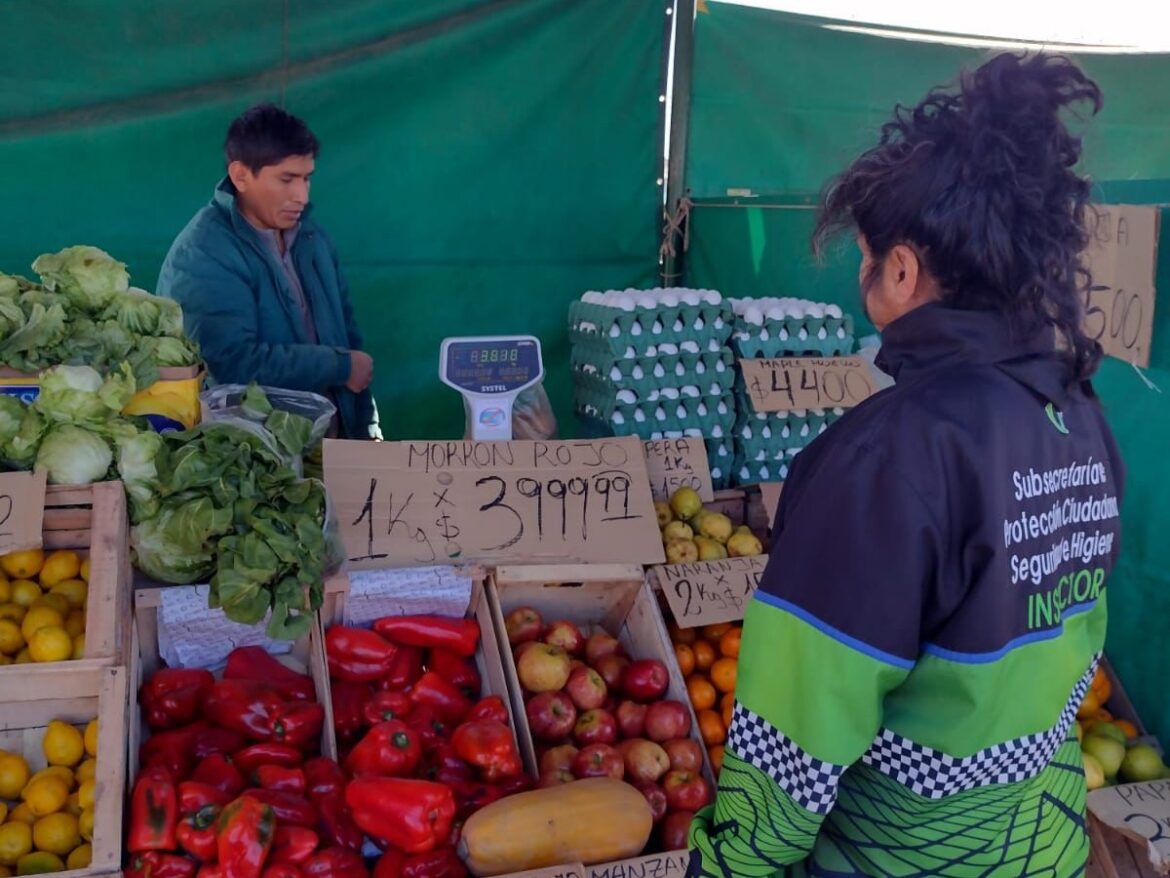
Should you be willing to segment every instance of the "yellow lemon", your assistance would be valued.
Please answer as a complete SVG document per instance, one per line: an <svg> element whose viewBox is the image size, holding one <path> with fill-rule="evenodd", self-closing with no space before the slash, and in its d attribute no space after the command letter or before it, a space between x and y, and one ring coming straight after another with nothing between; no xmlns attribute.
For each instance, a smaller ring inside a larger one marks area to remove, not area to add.
<svg viewBox="0 0 1170 878"><path fill-rule="evenodd" d="M84 657L86 646L86 635L82 633L73 637L71 658L78 661Z"/></svg>
<svg viewBox="0 0 1170 878"><path fill-rule="evenodd" d="M0 864L0 878L14 878L15 874L15 870L11 867L6 865Z"/></svg>
<svg viewBox="0 0 1170 878"><path fill-rule="evenodd" d="M79 571L79 575L82 580L88 583L90 579L90 560L88 556L82 560Z"/></svg>
<svg viewBox="0 0 1170 878"><path fill-rule="evenodd" d="M41 776L31 781L22 792L22 797L36 817L41 817L61 811L66 805L69 794L69 787L60 777L48 776Z"/></svg>
<svg viewBox="0 0 1170 878"><path fill-rule="evenodd" d="M88 723L86 727L83 735L85 751L91 757L96 758L98 751L99 729L98 720L95 718Z"/></svg>
<svg viewBox="0 0 1170 878"><path fill-rule="evenodd" d="M43 593L38 585L34 582L27 580L16 580L11 583L12 587L12 594L11 598L12 602L20 606L27 608L35 601L41 597Z"/></svg>
<svg viewBox="0 0 1170 878"><path fill-rule="evenodd" d="M93 809L84 810L79 819L79 830L82 837L87 841L92 841L94 834L94 826L95 814Z"/></svg>
<svg viewBox="0 0 1170 878"><path fill-rule="evenodd" d="M16 579L30 579L39 573L44 562L44 552L38 549L10 553L0 557L0 567L9 578Z"/></svg>
<svg viewBox="0 0 1170 878"><path fill-rule="evenodd" d="M64 627L64 614L51 606L37 605L30 607L21 625L21 631L26 641L31 641L33 634L41 628L48 626Z"/></svg>
<svg viewBox="0 0 1170 878"><path fill-rule="evenodd" d="M15 662L13 657L5 655L0 655L0 666L4 666L14 664Z"/></svg>
<svg viewBox="0 0 1170 878"><path fill-rule="evenodd" d="M64 598L72 609L80 609L85 606L88 595L88 585L81 579L69 579L58 583L50 589L50 595L59 595Z"/></svg>
<svg viewBox="0 0 1170 878"><path fill-rule="evenodd" d="M79 800L82 810L94 808L95 803L96 781L91 779L81 782L78 792Z"/></svg>
<svg viewBox="0 0 1170 878"><path fill-rule="evenodd" d="M78 610L74 610L66 617L64 627L67 633L73 638L84 633L86 625L86 620L84 611Z"/></svg>
<svg viewBox="0 0 1170 878"><path fill-rule="evenodd" d="M20 754L3 753L0 757L0 799L12 800L17 799L30 778L30 770L27 762Z"/></svg>
<svg viewBox="0 0 1170 878"><path fill-rule="evenodd" d="M55 720L49 723L42 741L43 751L50 766L66 766L71 768L79 764L85 755L85 743L83 734L74 726L59 720Z"/></svg>
<svg viewBox="0 0 1170 878"><path fill-rule="evenodd" d="M17 875L22 876L51 873L64 871L66 865L59 856L51 853L39 851L27 854L19 859L17 863Z"/></svg>
<svg viewBox="0 0 1170 878"><path fill-rule="evenodd" d="M63 595L50 592L44 594L30 605L30 610L39 607L49 607L56 610L64 618L72 611L69 603Z"/></svg>
<svg viewBox="0 0 1170 878"><path fill-rule="evenodd" d="M39 574L39 579L43 587L50 588L60 582L76 578L80 571L81 561L76 552L68 550L59 550L51 553L44 561Z"/></svg>
<svg viewBox="0 0 1170 878"><path fill-rule="evenodd" d="M67 660L74 656L75 651L75 642L61 626L47 626L39 629L30 637L28 649L32 660L36 662L50 662ZM83 634L78 638L84 638Z"/></svg>
<svg viewBox="0 0 1170 878"><path fill-rule="evenodd" d="M89 843L80 845L69 854L66 861L66 867L70 870L74 870L88 868L92 860L92 847Z"/></svg>
<svg viewBox="0 0 1170 878"><path fill-rule="evenodd" d="M78 767L75 773L75 777L79 783L83 783L88 780L92 780L96 779L96 759L90 758L83 761Z"/></svg>
<svg viewBox="0 0 1170 878"><path fill-rule="evenodd" d="M0 618L0 653L9 656L16 654L24 647L25 643L19 624L10 619Z"/></svg>
<svg viewBox="0 0 1170 878"><path fill-rule="evenodd" d="M39 779L45 777L55 777L61 779L66 785L71 792L76 785L75 775L70 768L63 766L50 766L34 773L28 782L31 783Z"/></svg>
<svg viewBox="0 0 1170 878"><path fill-rule="evenodd" d="M5 802L0 802L0 826L6 821L8 814L8 806Z"/></svg>
<svg viewBox="0 0 1170 878"><path fill-rule="evenodd" d="M32 851L32 833L30 825L20 822L9 822L0 827L0 864L9 865L16 865L20 858Z"/></svg>
<svg viewBox="0 0 1170 878"><path fill-rule="evenodd" d="M0 604L7 603L11 600L12 590L11 585L7 579L1 576L0 577Z"/></svg>
<svg viewBox="0 0 1170 878"><path fill-rule="evenodd" d="M12 809L9 815L9 823L14 821L25 823L30 826L35 822L37 818L26 803L22 802Z"/></svg>
<svg viewBox="0 0 1170 878"><path fill-rule="evenodd" d="M66 813L58 813L41 818L32 827L34 847L39 850L64 856L80 845L82 840L80 836L77 817Z"/></svg>
<svg viewBox="0 0 1170 878"><path fill-rule="evenodd" d="M0 605L0 618L9 619L19 624L23 619L27 612L25 607L10 601Z"/></svg>
<svg viewBox="0 0 1170 878"><path fill-rule="evenodd" d="M81 807L79 793L74 792L67 799L65 808L65 812L78 818L84 809Z"/></svg>
<svg viewBox="0 0 1170 878"><path fill-rule="evenodd" d="M27 646L19 652L14 658L14 663L17 664L34 663L29 649Z"/></svg>

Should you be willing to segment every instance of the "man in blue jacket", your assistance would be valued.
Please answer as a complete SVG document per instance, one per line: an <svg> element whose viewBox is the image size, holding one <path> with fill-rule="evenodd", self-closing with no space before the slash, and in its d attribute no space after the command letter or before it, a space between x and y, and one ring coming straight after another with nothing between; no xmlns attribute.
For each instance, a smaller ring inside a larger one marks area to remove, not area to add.
<svg viewBox="0 0 1170 878"><path fill-rule="evenodd" d="M231 123L224 146L228 176L219 184L210 203L199 211L174 241L161 270L157 292L182 304L187 331L199 344L214 383L256 383L323 394L336 403L338 414L330 435L356 439L379 438L376 410L369 390L373 375L373 360L364 350L335 249L323 229L312 220L308 193L319 145L303 121L271 104L253 107Z"/></svg>

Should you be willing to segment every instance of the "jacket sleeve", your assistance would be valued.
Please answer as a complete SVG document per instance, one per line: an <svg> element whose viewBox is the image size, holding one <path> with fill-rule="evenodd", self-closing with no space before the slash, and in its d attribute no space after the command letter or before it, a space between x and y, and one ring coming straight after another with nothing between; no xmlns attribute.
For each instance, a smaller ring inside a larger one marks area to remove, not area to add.
<svg viewBox="0 0 1170 878"><path fill-rule="evenodd" d="M338 282L338 294L345 324L345 329L350 350L363 350L364 340L358 327L349 293L348 281L342 269L334 246L329 240L329 247L333 259L335 272ZM356 395L357 421L368 434L368 438L382 438L371 387Z"/></svg>
<svg viewBox="0 0 1170 878"><path fill-rule="evenodd" d="M691 876L761 878L778 874L809 855L824 820L836 804L838 784L846 768L863 757L882 727L884 696L906 679L919 653L920 618L938 566L939 541L937 522L925 502L879 449L847 446L820 455L814 468L782 494L782 524L760 587L747 610L743 631L735 705L714 805L700 812L691 826Z"/></svg>
<svg viewBox="0 0 1170 878"><path fill-rule="evenodd" d="M180 241L168 256L160 276L158 292L178 301L183 309L187 332L199 343L204 358L215 380L221 383L248 383L254 380L262 384L316 392L343 385L349 376L350 363L348 352L323 345L266 343L260 340L257 308L249 272L243 258L227 247L217 248L204 241Z"/></svg>

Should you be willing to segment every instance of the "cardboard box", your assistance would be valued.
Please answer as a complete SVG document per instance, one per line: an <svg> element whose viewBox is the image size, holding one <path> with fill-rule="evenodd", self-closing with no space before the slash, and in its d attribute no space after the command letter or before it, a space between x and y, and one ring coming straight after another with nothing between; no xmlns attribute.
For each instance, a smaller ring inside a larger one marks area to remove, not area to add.
<svg viewBox="0 0 1170 878"><path fill-rule="evenodd" d="M47 666L22 666L22 674L0 676L0 748L23 755L34 772L47 766L42 747L43 732L51 720L63 720L83 731L90 720L96 718L99 723L93 847L92 859L89 868L55 873L63 878L80 878L117 871L121 867L122 857L124 779L126 770L126 714L128 683L126 668L120 667L77 666L76 661L68 674Z"/></svg>

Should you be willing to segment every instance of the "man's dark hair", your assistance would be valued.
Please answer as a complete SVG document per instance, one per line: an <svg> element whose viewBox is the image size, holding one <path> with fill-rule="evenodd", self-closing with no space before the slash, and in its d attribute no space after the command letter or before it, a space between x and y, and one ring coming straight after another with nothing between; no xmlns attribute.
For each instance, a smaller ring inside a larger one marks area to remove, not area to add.
<svg viewBox="0 0 1170 878"><path fill-rule="evenodd" d="M1075 169L1081 154L1081 138L1065 126L1064 110L1080 105L1095 113L1103 104L1099 88L1072 61L1058 56L1005 54L962 76L957 88L932 90L916 107L899 106L882 131L881 140L832 182L823 197L813 241L820 246L835 232L852 226L865 236L879 272L882 259L899 243L912 244L940 285L943 302L955 308L996 311L1008 317L1018 332L1028 335L1051 326L1063 339L1070 380L1083 381L1094 373L1102 350L1082 329L1084 295L1090 281L1080 257L1090 239L1089 181Z"/></svg>
<svg viewBox="0 0 1170 878"><path fill-rule="evenodd" d="M264 103L252 107L235 119L229 126L224 146L226 164L239 160L255 174L265 167L276 164L291 156L317 156L319 149L318 140L302 120L271 103Z"/></svg>

